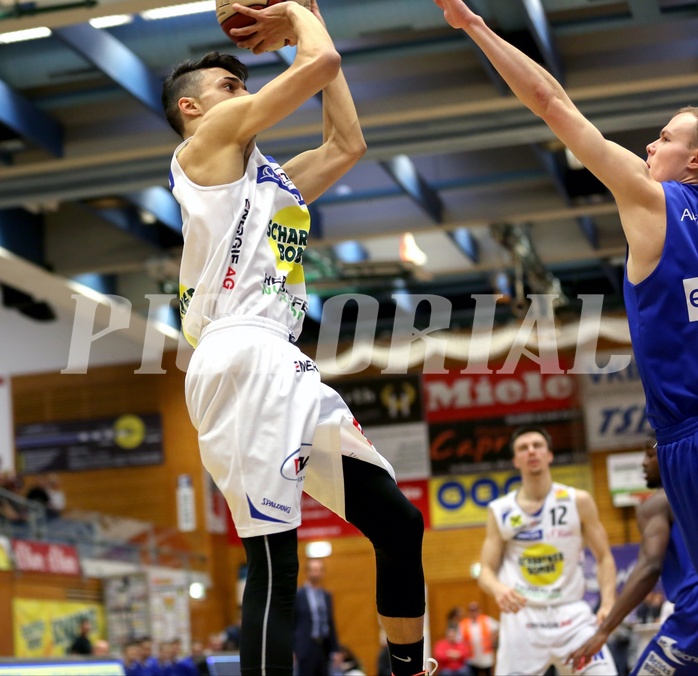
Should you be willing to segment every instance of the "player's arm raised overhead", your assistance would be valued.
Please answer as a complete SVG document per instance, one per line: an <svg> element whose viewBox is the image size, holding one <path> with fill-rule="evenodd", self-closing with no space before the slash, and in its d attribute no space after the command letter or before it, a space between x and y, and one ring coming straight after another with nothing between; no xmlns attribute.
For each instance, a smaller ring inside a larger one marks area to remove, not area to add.
<svg viewBox="0 0 698 676"><path fill-rule="evenodd" d="M584 540L597 561L597 575L601 597L601 601L597 616L601 622L608 615L615 601L616 579L616 565L610 549L607 534L601 522L596 504L588 492L581 490L576 490L577 507L580 517Z"/></svg>
<svg viewBox="0 0 698 676"><path fill-rule="evenodd" d="M260 39L264 42L265 31L275 36L282 32L297 39L297 54L291 66L260 89L257 93L224 101L212 108L197 130L197 134L211 138L213 143L224 144L235 144L246 143L256 135L287 117L311 97L335 79L339 71L341 60L326 29L311 12L295 2L282 2L260 10L251 9L235 3L234 9L253 18L257 21L249 27L231 30L231 35L238 36L237 44L242 47L255 47ZM243 36L252 33L258 34L253 38Z"/></svg>
<svg viewBox="0 0 698 676"><path fill-rule="evenodd" d="M517 612L526 604L526 600L519 592L504 584L498 578L498 574L502 561L506 544L501 535L494 512L489 508L485 540L484 540L481 553L481 570L478 579L479 586L487 593L495 598L498 605L503 612Z"/></svg>
<svg viewBox="0 0 698 676"><path fill-rule="evenodd" d="M642 538L637 562L613 607L601 624L596 634L569 656L568 662L572 662L575 670L579 669L599 651L614 630L632 610L640 604L654 587L660 576L670 537L671 527L670 507L665 494L661 492L650 497L638 510L637 519Z"/></svg>
<svg viewBox="0 0 698 676"><path fill-rule="evenodd" d="M632 258L629 268L632 281L639 281L654 268L661 255L664 239L664 227L659 227L651 216L664 213L665 198L660 184L651 178L647 163L635 154L604 138L600 131L582 115L562 87L552 75L516 48L489 29L481 17L472 12L461 0L433 0L444 12L445 19L452 27L464 30L483 51L493 65L522 103L544 120L554 133L591 172L608 187L615 197ZM637 272L632 269L634 263L638 268Z"/></svg>
<svg viewBox="0 0 698 676"><path fill-rule="evenodd" d="M299 190L307 203L314 201L360 160L366 150L366 146L354 103L344 75L341 69L336 78L323 89L323 142L320 147L300 154L288 161L283 168ZM320 13L316 0L311 0L310 10L324 26L324 21Z"/></svg>

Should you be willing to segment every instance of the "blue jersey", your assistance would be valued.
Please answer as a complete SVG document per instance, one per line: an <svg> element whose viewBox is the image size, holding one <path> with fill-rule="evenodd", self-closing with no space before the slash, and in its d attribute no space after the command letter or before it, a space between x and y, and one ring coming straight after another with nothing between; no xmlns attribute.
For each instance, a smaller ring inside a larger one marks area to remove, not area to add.
<svg viewBox="0 0 698 676"><path fill-rule="evenodd" d="M624 282L624 295L634 353L645 391L648 420L655 430L662 430L698 417L698 305L698 186L672 182L662 183L665 192L667 224L665 245L657 268L644 280L635 286L629 282L626 274Z"/></svg>

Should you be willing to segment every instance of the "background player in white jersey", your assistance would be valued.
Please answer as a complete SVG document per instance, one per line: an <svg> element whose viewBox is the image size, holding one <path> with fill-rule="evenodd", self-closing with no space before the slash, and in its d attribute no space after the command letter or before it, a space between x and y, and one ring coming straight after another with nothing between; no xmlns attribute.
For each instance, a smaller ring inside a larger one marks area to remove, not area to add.
<svg viewBox="0 0 698 676"><path fill-rule="evenodd" d="M423 517L396 486L392 469L370 444L339 395L321 382L316 365L295 346L307 305L302 262L310 225L308 206L360 159L366 147L349 90L340 69L340 60L314 0L308 0L309 10L292 1L257 10L234 4L233 9L254 19L251 26L230 31L238 45L261 54L267 45L285 41L298 46L293 65L254 94L246 90L247 69L235 57L213 53L176 67L163 86L163 104L169 122L185 141L176 149L171 165L171 187L182 208L184 244L180 275L180 300L184 335L196 348L187 373L185 390L190 417L198 430L202 461L226 497L248 557L248 573L242 605L241 662L243 675L291 676L292 668L293 613L298 573L297 528L301 521L300 500L303 489L359 528L371 541L377 553L377 610L388 638L393 674L401 676L423 673L424 579L421 560ZM323 92L323 143L280 166L256 147L256 135L284 119L319 91Z"/></svg>
<svg viewBox="0 0 698 676"><path fill-rule="evenodd" d="M495 673L500 674L543 674L552 663L561 674L572 674L571 667L566 662L568 654L596 632L597 622L588 604L583 600L584 586L582 559L584 544L588 545L596 559L601 602L597 615L600 620L609 612L615 599L616 567L595 503L588 492L553 482L550 469L553 458L551 439L545 428L527 425L516 430L511 439L514 466L521 472L521 487L490 503L486 536L481 555L480 586L496 600L502 611ZM610 651L605 645L580 673L608 676L617 673Z"/></svg>

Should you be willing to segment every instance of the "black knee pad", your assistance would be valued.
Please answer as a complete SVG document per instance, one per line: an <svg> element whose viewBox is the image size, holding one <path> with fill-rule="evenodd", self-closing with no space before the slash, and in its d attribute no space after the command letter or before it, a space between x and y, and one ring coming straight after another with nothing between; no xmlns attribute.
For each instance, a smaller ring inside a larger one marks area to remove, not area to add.
<svg viewBox="0 0 698 676"><path fill-rule="evenodd" d="M380 467L351 458L343 457L346 517L373 543L376 555L377 583L376 595L379 614L389 617L420 617L425 611L424 577L421 558L424 521L421 512L407 499L387 472Z"/></svg>

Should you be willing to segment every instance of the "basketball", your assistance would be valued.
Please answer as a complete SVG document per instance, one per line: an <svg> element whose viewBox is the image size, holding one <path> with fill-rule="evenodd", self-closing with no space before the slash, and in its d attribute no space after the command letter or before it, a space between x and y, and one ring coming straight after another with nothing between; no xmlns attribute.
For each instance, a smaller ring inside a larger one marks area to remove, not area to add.
<svg viewBox="0 0 698 676"><path fill-rule="evenodd" d="M230 38L229 31L234 28L240 28L250 25L255 22L249 17L236 12L232 9L232 5L237 1L237 3L254 9L263 9L264 7L287 1L294 1L309 9L310 4L310 0L216 0L216 15L218 22L226 35ZM275 51L284 46L283 42L267 47L267 51Z"/></svg>

